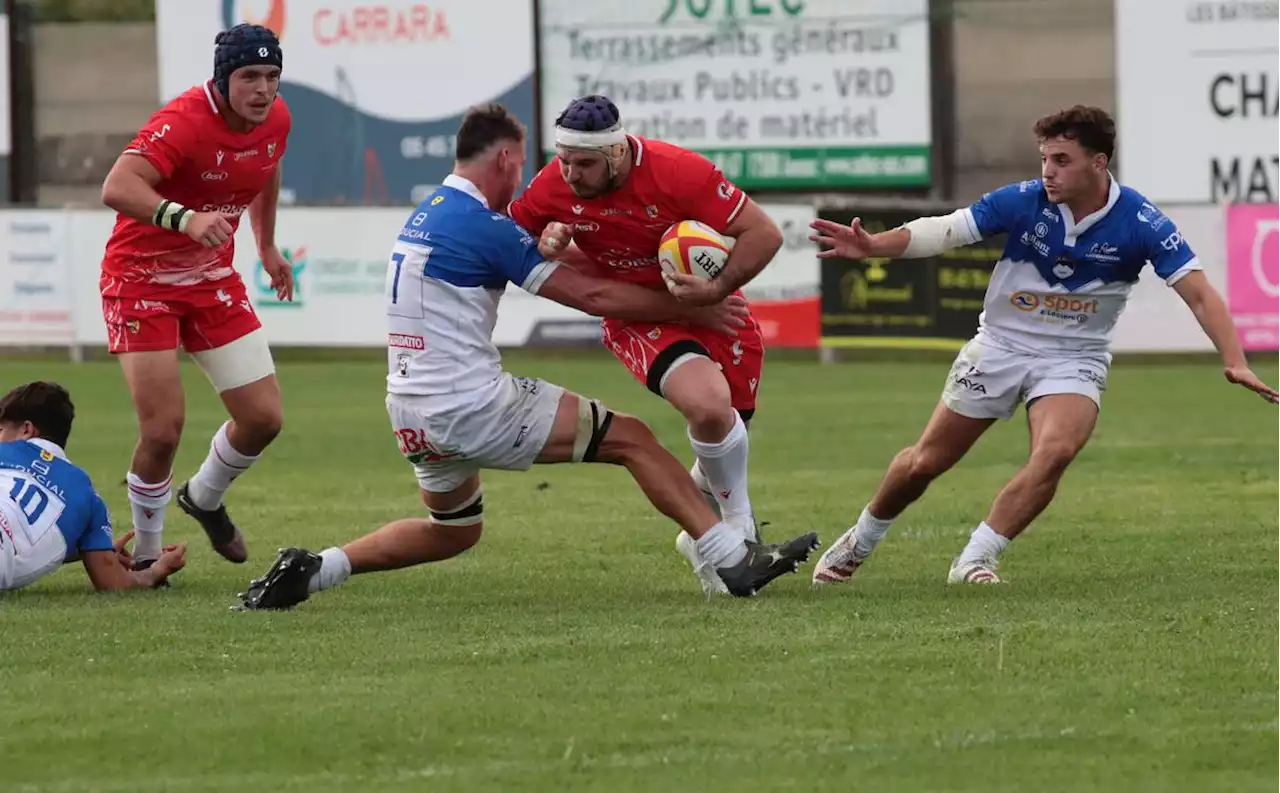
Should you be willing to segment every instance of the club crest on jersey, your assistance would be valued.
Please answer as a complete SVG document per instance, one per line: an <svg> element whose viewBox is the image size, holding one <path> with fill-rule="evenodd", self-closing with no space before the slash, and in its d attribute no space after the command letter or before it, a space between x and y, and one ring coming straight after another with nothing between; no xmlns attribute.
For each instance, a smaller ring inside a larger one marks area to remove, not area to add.
<svg viewBox="0 0 1280 793"><path fill-rule="evenodd" d="M1073 261L1065 256L1061 256L1054 265L1052 271L1057 278L1061 279L1065 279L1070 277L1074 274L1075 270Z"/></svg>
<svg viewBox="0 0 1280 793"><path fill-rule="evenodd" d="M275 153L277 144L275 142L271 142L267 144L267 152L269 158L274 158Z"/></svg>
<svg viewBox="0 0 1280 793"><path fill-rule="evenodd" d="M41 459L47 462L51 462L54 458L54 454L47 450L41 450L40 455Z"/></svg>

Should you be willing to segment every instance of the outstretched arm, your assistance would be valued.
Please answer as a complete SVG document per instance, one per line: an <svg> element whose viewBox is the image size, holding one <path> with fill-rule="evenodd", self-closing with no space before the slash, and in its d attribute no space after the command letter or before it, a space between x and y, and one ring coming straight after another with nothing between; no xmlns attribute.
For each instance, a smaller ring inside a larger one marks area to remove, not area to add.
<svg viewBox="0 0 1280 793"><path fill-rule="evenodd" d="M1280 397L1276 389L1261 381L1251 370L1239 340L1237 332L1226 305L1218 292L1209 282L1203 271L1197 270L1187 273L1174 284L1173 288L1188 306L1207 336L1221 355L1225 376L1228 381L1240 385L1257 393L1269 402L1276 403Z"/></svg>

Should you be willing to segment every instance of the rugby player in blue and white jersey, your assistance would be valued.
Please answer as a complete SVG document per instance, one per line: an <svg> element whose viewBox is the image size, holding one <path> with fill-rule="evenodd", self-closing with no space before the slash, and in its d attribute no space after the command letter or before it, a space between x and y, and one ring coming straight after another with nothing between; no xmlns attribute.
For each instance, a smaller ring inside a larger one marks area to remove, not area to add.
<svg viewBox="0 0 1280 793"><path fill-rule="evenodd" d="M451 558L471 548L480 538L483 523L481 470L526 470L536 463L597 462L624 465L654 506L694 537L700 554L715 568L731 594L750 597L779 575L794 571L818 544L812 532L780 545L756 544L714 514L686 469L656 440L646 424L543 380L517 377L505 372L492 337L500 299L508 284L594 315L660 322L690 322L734 333L746 313L745 302L735 298L705 308L683 303L665 291L587 275L554 259L564 245L541 244L503 212L522 181L526 137L523 125L499 105L488 105L467 112L457 136L454 172L407 217L390 255L386 292L389 339L386 407L400 452L413 466L429 517L401 519L351 543L315 554L300 548L284 548L271 568L242 595L243 609L287 609L360 573L402 568Z"/></svg>
<svg viewBox="0 0 1280 793"><path fill-rule="evenodd" d="M132 532L113 542L112 525L105 505L85 472L67 460L65 449L74 417L74 407L66 390L57 384L39 381L12 388L0 401L0 591L20 589L56 571L64 563L79 559L98 592L160 586L185 565L185 543L166 548L144 569L136 570L125 547Z"/></svg>
<svg viewBox="0 0 1280 793"><path fill-rule="evenodd" d="M949 216L919 218L897 229L871 236L855 220L847 227L825 220L814 221L814 241L830 247L819 256L912 258L931 256L1005 232L1009 237L989 284L976 336L963 347L950 372L939 404L917 443L897 453L873 498L855 523L820 559L812 575L815 583L846 582L882 540L893 521L924 493L929 484L956 464L996 419L1011 419L1019 403L1025 403L1030 433L1030 458L1001 491L948 573L949 582L997 582L997 556L1050 504L1063 473L1085 445L1095 425L1109 369L1111 332L1146 263L1183 299L1221 355L1226 378L1275 404L1278 393L1252 373L1224 302L1203 273L1200 262L1172 220L1137 191L1117 183L1108 168L1114 152L1115 126L1109 114L1098 108L1078 106L1039 119L1034 126L1041 153L1043 178L1004 186Z"/></svg>

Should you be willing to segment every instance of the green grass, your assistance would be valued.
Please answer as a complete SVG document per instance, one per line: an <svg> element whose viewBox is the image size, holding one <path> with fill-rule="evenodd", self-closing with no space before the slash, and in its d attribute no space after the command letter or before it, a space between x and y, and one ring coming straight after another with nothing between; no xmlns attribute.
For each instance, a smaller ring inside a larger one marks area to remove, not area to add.
<svg viewBox="0 0 1280 793"><path fill-rule="evenodd" d="M1003 556L1004 587L958 588L944 584L950 560L1026 453L1024 416L998 427L895 526L876 556L848 586L814 591L809 565L750 600L705 600L673 545L676 528L652 512L620 468L560 466L486 475L486 536L475 550L449 563L354 579L286 614L234 614L235 594L287 543L323 548L420 510L413 479L388 430L379 364L283 363L286 430L259 465L235 484L227 503L250 539L250 564L233 567L212 554L195 524L171 505L167 538L192 540L188 566L168 592L96 597L78 565L0 601L0 789L20 791L696 791L1275 791L1277 784L1277 411L1225 381L1213 365L1115 366L1097 435L1068 474L1055 504ZM914 440L937 398L946 364L816 364L775 361L768 363L752 439L752 498L772 537L813 529L829 544L858 515L894 452ZM0 363L0 386L44 376L71 387L80 407L70 457L90 471L122 527L128 516L123 480L136 432L127 393L114 364ZM677 415L605 358L510 358L513 371L546 377L646 418L683 461L691 457ZM174 477L191 475L223 415L200 372L188 369L186 436Z"/></svg>

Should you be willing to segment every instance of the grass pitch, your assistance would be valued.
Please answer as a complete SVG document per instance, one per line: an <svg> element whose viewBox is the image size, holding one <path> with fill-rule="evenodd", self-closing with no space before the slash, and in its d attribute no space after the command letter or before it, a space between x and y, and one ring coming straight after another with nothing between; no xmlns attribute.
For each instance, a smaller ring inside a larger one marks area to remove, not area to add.
<svg viewBox="0 0 1280 793"><path fill-rule="evenodd" d="M946 569L1002 484L1025 459L1025 416L995 428L896 525L873 559L848 585L815 591L808 585L812 562L751 600L704 599L673 543L677 528L651 511L622 468L583 465L486 474L486 536L463 558L414 570L360 577L285 614L233 614L234 595L288 543L321 549L420 510L413 477L387 428L380 363L282 363L287 426L261 463L234 485L227 504L250 541L250 563L233 566L214 556L196 525L171 504L166 539L190 539L189 565L168 592L94 596L78 564L0 602L0 791L661 791L1275 791L1277 784L1277 411L1224 381L1214 365L1115 365L1098 429L1046 514L1002 556L1003 587L947 587ZM751 491L768 538L814 529L828 546L857 515L895 451L914 440L939 395L946 363L816 365L768 361L752 436ZM69 454L93 476L123 531L130 514L122 484L136 432L127 393L114 363L0 362L0 387L42 376L69 385L80 409ZM682 461L692 460L678 416L610 359L508 357L509 369L544 377L644 417ZM223 415L202 374L187 369L188 420L174 481L192 475Z"/></svg>

